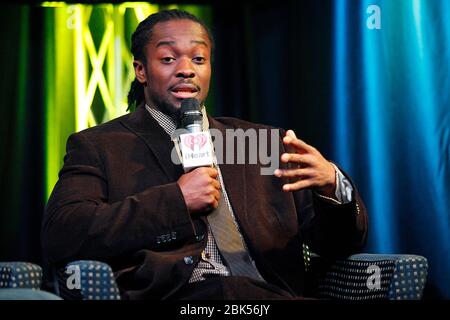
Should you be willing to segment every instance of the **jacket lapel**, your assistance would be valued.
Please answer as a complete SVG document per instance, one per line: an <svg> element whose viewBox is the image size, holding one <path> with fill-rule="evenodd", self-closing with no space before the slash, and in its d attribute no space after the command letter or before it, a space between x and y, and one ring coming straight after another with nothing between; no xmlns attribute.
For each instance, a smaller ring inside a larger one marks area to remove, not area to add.
<svg viewBox="0 0 450 320"><path fill-rule="evenodd" d="M130 116L122 119L121 123L126 127L133 132L145 142L154 155L156 160L168 179L168 181L176 181L183 172L181 165L174 165L171 158L171 154L173 147L173 143L170 138L170 137L158 123L143 106L139 106Z"/></svg>
<svg viewBox="0 0 450 320"><path fill-rule="evenodd" d="M225 130L230 128L226 128L223 124L208 116L210 128L218 129L222 133L223 141L223 163L219 165L221 171L227 194L236 217L241 225L248 226L247 215L246 183L245 174L245 164L226 164L226 141Z"/></svg>
<svg viewBox="0 0 450 320"><path fill-rule="evenodd" d="M174 165L171 158L171 154L173 147L173 143L168 135L152 116L148 112L143 106L139 106L129 117L122 118L121 123L145 142L154 155L162 170L170 181L176 181L183 172L182 165ZM245 164L233 164L221 163L220 167L228 197L233 208L234 214L241 224L248 226L247 215L247 202L246 189L245 168ZM222 133L223 141L223 162L225 162L226 156L226 148L225 129L227 129L223 124L208 116L210 128L218 129Z"/></svg>

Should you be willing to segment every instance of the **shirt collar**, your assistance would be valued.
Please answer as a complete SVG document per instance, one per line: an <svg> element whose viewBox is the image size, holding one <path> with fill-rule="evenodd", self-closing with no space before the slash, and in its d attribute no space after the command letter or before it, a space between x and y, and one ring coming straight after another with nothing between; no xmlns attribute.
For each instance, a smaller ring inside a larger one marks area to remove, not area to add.
<svg viewBox="0 0 450 320"><path fill-rule="evenodd" d="M169 136L172 136L177 127L177 125L176 121L166 114L154 108L152 108L146 104L145 103L145 107L150 114L158 123L165 131ZM205 131L209 129L209 122L208 120L205 106L202 106L202 110L201 110L203 115L202 122L202 127L203 131Z"/></svg>

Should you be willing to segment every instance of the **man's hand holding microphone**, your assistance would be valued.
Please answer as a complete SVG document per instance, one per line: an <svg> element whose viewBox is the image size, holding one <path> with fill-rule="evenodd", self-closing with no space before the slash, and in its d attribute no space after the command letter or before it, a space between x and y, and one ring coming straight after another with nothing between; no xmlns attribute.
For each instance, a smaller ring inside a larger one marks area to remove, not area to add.
<svg viewBox="0 0 450 320"><path fill-rule="evenodd" d="M179 145L183 161L183 168L188 172L179 177L178 184L184 197L189 213L198 213L207 212L218 207L220 196L220 184L218 180L218 171L213 165L213 149L209 134L202 131L203 115L198 100L192 98L183 100L179 113L180 122L182 127L186 129L188 133L180 135Z"/></svg>

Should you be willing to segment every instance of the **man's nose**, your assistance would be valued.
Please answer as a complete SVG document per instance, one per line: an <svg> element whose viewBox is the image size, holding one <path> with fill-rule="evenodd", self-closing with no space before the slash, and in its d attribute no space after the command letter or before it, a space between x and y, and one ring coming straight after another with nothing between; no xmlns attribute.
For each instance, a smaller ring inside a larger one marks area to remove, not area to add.
<svg viewBox="0 0 450 320"><path fill-rule="evenodd" d="M190 59L186 58L182 58L179 63L177 67L176 73L176 77L188 78L192 78L195 77L195 72L193 68L192 62Z"/></svg>

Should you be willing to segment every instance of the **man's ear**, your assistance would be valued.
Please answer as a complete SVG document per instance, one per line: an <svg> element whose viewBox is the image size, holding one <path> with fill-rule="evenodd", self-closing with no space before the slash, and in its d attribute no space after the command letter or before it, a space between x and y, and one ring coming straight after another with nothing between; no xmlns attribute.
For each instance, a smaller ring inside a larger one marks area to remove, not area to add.
<svg viewBox="0 0 450 320"><path fill-rule="evenodd" d="M135 72L136 78L141 84L145 85L147 82L147 80L145 68L144 64L140 61L138 60L134 60L133 63L134 68Z"/></svg>

